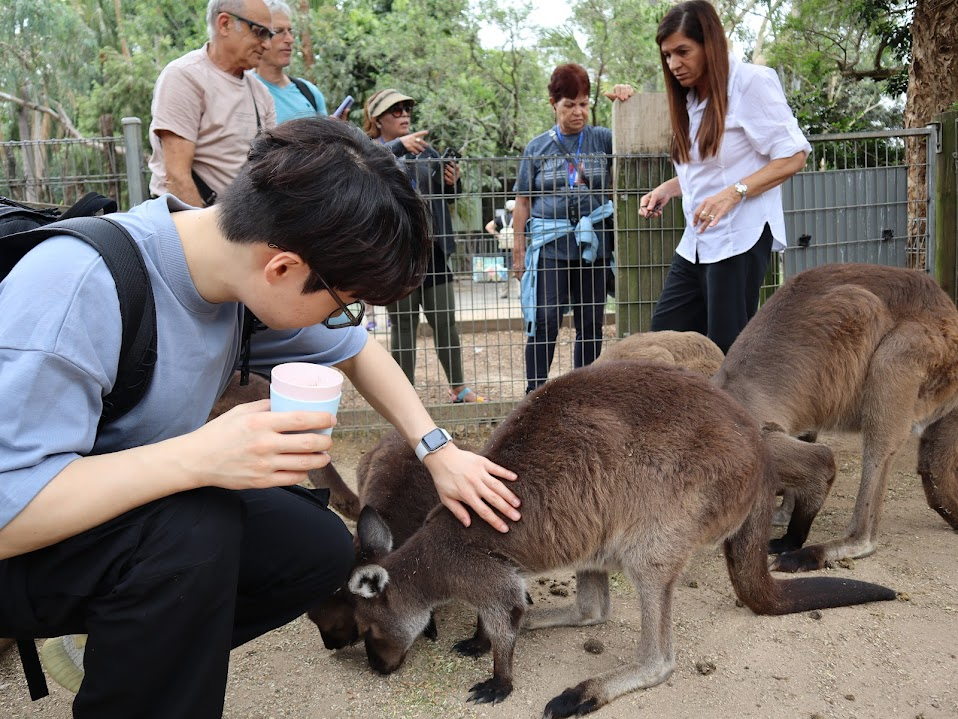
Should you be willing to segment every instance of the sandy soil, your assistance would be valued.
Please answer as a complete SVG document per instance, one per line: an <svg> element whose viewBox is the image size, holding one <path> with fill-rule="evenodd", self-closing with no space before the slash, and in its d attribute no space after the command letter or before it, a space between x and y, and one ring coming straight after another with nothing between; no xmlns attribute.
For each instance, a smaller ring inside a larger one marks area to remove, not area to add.
<svg viewBox="0 0 958 719"><path fill-rule="evenodd" d="M928 719L958 716L958 588L957 535L927 506L914 468L917 442L913 439L897 459L886 498L880 549L874 556L826 571L830 574L880 582L900 591L899 601L781 617L758 617L736 603L717 547L696 555L677 590L674 618L677 668L664 685L622 697L595 715L604 719L734 717L764 719L887 718ZM385 679L368 670L361 645L334 653L325 650L313 625L302 618L233 652L224 716L238 719L411 717L538 718L546 702L567 687L630 660L638 643L640 624L637 597L626 580L614 576L612 619L602 627L545 630L523 634L516 651L516 690L504 703L492 707L467 704L468 687L490 675L491 659L465 659L449 651L455 641L472 633L474 616L470 608L453 603L438 611L439 641L419 641L401 671ZM857 490L860 462L858 437L825 434L823 440L835 449L840 474L826 506L813 528L812 541L840 535L847 523ZM66 719L73 695L53 685L51 697L31 704L14 650L0 657L0 717ZM555 573L532 582L534 601L544 604L570 601L575 586L569 573ZM333 454L344 476L351 480L356 461L373 439L339 440ZM601 652L591 654L583 645L598 641Z"/></svg>

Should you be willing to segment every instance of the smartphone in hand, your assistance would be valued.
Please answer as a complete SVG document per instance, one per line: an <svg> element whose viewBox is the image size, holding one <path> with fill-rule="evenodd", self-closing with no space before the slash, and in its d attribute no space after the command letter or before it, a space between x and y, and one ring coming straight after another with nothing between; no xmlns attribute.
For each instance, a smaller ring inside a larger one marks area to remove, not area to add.
<svg viewBox="0 0 958 719"><path fill-rule="evenodd" d="M349 112L354 102L354 98L350 95L347 95L346 97L337 109L332 113L332 117L343 119Z"/></svg>

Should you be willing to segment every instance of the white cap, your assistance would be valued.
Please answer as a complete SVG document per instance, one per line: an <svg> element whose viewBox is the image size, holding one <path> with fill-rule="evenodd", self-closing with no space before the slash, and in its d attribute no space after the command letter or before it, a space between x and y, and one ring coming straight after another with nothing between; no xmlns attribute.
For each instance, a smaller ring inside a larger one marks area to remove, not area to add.
<svg viewBox="0 0 958 719"><path fill-rule="evenodd" d="M516 204L514 199L511 199L505 202L505 210L510 212L514 211L515 205Z"/></svg>

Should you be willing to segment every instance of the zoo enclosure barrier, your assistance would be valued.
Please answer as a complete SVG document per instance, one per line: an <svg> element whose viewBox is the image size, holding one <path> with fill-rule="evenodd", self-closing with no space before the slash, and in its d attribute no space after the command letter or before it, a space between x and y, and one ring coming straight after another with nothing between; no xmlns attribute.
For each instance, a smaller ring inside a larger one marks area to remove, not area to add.
<svg viewBox="0 0 958 719"><path fill-rule="evenodd" d="M942 147L941 124L922 129L810 137L813 150L803 171L782 186L789 248L773 259L765 290L766 297L791 274L824 262L873 262L934 272L943 244L936 236L936 179ZM491 401L475 404L453 404L448 394L449 382L439 356L455 365L455 347L436 347L436 338L425 314L408 308L390 315L383 307L368 307L365 323L371 339L391 350L397 341L392 322L418 319L415 337L415 386L437 421L460 434L503 418L526 392L525 335L517 281L509 278L510 250L485 228L513 197L521 157L460 158L461 190L447 199L452 221L448 237L456 249L449 259L452 291L464 384ZM613 155L614 184L608 193L615 209L607 236L614 250L614 281L602 309L604 343L646 329L685 223L679 202L669 203L661 220L646 220L638 216L638 200L655 185L673 176L672 164L664 154ZM16 199L67 206L91 189L120 199L121 207L130 207L145 198L142 128L136 118L124 119L125 137L49 141L41 143L0 143L0 194ZM387 425L346 382L336 432L378 431ZM549 374L550 378L573 367L575 332L566 306ZM548 199L551 191L533 193L533 198ZM581 158L588 164L601 158ZM439 196L423 195L428 202Z"/></svg>

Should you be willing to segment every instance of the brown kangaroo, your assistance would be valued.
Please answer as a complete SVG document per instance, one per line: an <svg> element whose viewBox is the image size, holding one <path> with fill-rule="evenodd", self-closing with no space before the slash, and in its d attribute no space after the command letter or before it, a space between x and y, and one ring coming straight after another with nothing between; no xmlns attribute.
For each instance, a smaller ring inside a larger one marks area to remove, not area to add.
<svg viewBox="0 0 958 719"><path fill-rule="evenodd" d="M795 489L796 504L785 536L772 543L772 552L785 551L774 561L772 569L799 571L820 568L832 560L867 556L874 552L888 474L894 458L914 427L921 432L918 465L929 505L957 530L958 524L958 309L932 278L922 272L864 264L826 265L799 273L775 292L736 339L713 382L737 399L767 431L774 458L784 487ZM829 448L788 436L828 429L862 432L863 447L861 484L846 538L800 548L836 474Z"/></svg>
<svg viewBox="0 0 958 719"><path fill-rule="evenodd" d="M390 431L368 452L361 457L356 470L358 496L346 484L331 463L310 479L315 483L330 489L330 505L348 519L358 520L362 507L374 507L391 532L394 544L399 547L420 528L431 510L439 503L439 497L430 474L398 432ZM345 586L332 596L321 601L308 610L307 615L317 625L326 649L339 649L358 641L359 634L353 615L355 600ZM432 618L422 634L434 640L438 633ZM357 546L357 565L368 561L361 547ZM463 652L472 645L468 641L457 644L458 650ZM474 654L489 650L481 645L467 653Z"/></svg>
<svg viewBox="0 0 958 719"><path fill-rule="evenodd" d="M525 576L565 567L577 569L577 603L564 608L529 611L526 628L595 624L605 621L611 611L607 571L622 568L641 597L641 637L636 661L569 688L546 705L545 718L590 713L624 693L662 683L675 668L671 623L673 589L694 550L724 540L728 571L737 596L756 613L779 614L895 598L894 591L874 584L831 578L773 579L767 568L767 545L777 480L758 427L744 408L700 375L652 362L611 361L568 372L529 394L494 432L482 452L492 460L517 472L519 479L511 485L522 500L523 518L502 535L478 520L466 529L443 506L433 509L422 528L394 552L388 528L370 507L363 510L358 526L361 547L373 559L353 571L348 585L357 598L356 617L372 669L386 674L398 669L434 607L454 597L476 607L493 650L493 677L471 688L470 701L498 703L513 689L513 653L526 611Z"/></svg>
<svg viewBox="0 0 958 719"><path fill-rule="evenodd" d="M663 361L667 364L683 367L710 377L717 372L725 357L721 349L709 338L697 332L664 331L635 333L607 346L596 360L602 362L615 359L643 359Z"/></svg>
<svg viewBox="0 0 958 719"><path fill-rule="evenodd" d="M356 471L358 497L349 487L331 464L311 479L313 483L330 489L330 505L346 518L357 521L362 507L369 506L375 509L390 530L394 550L399 547L422 525L431 509L440 502L430 474L398 432L390 431L360 459ZM700 333L663 331L633 334L607 347L597 360L624 359L648 359L685 367L712 376L725 357L716 344ZM317 625L326 649L338 649L354 643L359 637L352 613L355 602L348 591L340 591L310 609L308 616ZM454 649L465 656L478 656L489 651L491 645L479 621L474 636L456 643ZM432 619L424 632L425 637L434 639L439 635ZM358 565L366 560L357 545Z"/></svg>

